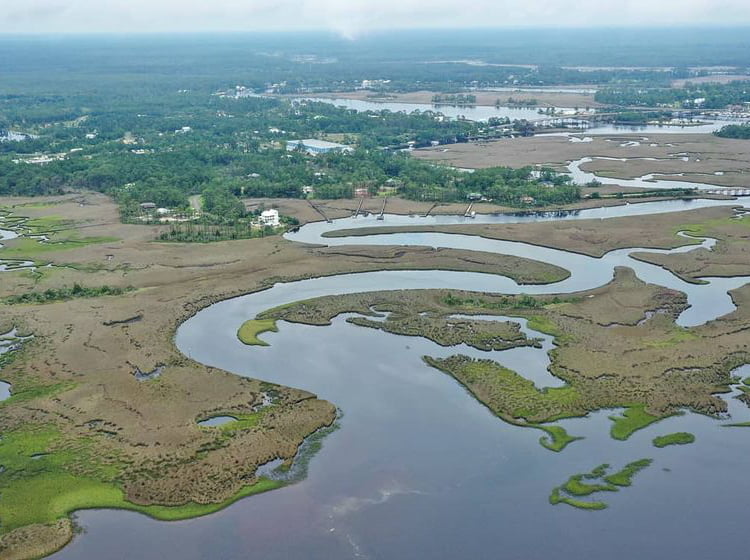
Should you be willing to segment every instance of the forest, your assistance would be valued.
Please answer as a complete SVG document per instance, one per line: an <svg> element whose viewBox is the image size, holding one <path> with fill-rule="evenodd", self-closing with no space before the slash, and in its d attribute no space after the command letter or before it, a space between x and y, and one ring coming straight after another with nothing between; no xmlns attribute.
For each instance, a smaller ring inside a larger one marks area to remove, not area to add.
<svg viewBox="0 0 750 560"><path fill-rule="evenodd" d="M728 125L723 127L718 131L714 135L725 138L742 139L750 139L750 125Z"/></svg>
<svg viewBox="0 0 750 560"><path fill-rule="evenodd" d="M55 194L74 189L89 189L110 194L119 201L124 219L131 221L140 215L140 203L151 202L164 208L187 209L189 195L202 195L205 210L214 217L244 219L241 197L303 197L303 186L311 187L316 198L352 197L355 189L364 187L375 196L384 185L408 198L423 200L461 200L473 192L512 206L523 206L521 198L531 196L539 205L577 200L578 191L559 176L547 176L543 182L531 174L531 170L492 169L471 175L411 158L404 148L465 142L472 138L491 138L507 134L509 129L528 134L530 124L500 119L489 123L446 119L437 111L407 113L384 111L357 112L321 102L253 96L237 98L181 90L169 91L156 86L139 94L129 89L99 93L17 94L3 96L2 129L28 135L23 139L0 142L0 194L27 195ZM356 148L352 154L332 153L313 156L285 149L287 139L318 138L342 142ZM39 154L48 157L44 164L37 163ZM249 235L233 231L232 235Z"/></svg>
<svg viewBox="0 0 750 560"><path fill-rule="evenodd" d="M750 80L733 82L726 84L709 83L701 84L688 84L683 88L648 88L626 87L608 87L598 90L595 95L595 101L605 104L623 106L646 107L658 107L667 106L676 108L695 109L721 109L729 105L737 105L750 102Z"/></svg>
<svg viewBox="0 0 750 560"><path fill-rule="evenodd" d="M351 197L357 188L378 196L382 188L418 200L464 200L470 192L509 206L556 204L577 200L580 192L563 177L547 172L544 178L528 169L492 169L470 174L410 158L406 149L534 133L530 122L493 119L486 123L447 119L435 110L407 114L384 111L357 112L322 103L270 97L219 95L241 85L248 91L301 93L350 89L369 79L386 91L434 90L438 100L450 103L472 103L471 89L496 86L604 84L596 99L623 106L687 105L703 96L707 108L746 101L747 82L675 89L664 87L673 79L703 75L704 70L684 66L688 57L706 64L740 65L746 39L733 31L708 39L700 53L686 51L679 45L690 43L690 35L662 30L653 37L665 35L664 47L656 58L633 45L609 45L614 33L590 36L585 49L575 41L561 43L557 32L517 31L500 36L482 32L461 32L447 36L427 31L408 36L371 36L354 42L317 34L300 34L291 42L286 35L205 36L198 45L187 36L30 38L8 37L0 40L0 71L6 79L0 87L0 195L43 195L84 188L107 193L118 199L125 219L136 217L141 202L179 210L188 208L188 196L201 195L208 214L243 219L242 196L301 197L312 191L317 198ZM314 157L284 149L287 139L316 138L347 144L355 149L350 155L333 153ZM539 50L518 52L513 35L537 36ZM564 53L541 48L549 42L568 45ZM636 66L646 59L670 65L662 68ZM600 65L595 67L560 66L562 54L569 63ZM627 110L621 118L630 121L644 116ZM628 62L627 69L605 66Z"/></svg>
<svg viewBox="0 0 750 560"><path fill-rule="evenodd" d="M431 30L371 34L352 40L325 33L265 33L222 35L192 35L86 36L25 38L10 36L0 39L0 73L3 77L0 93L19 94L73 91L106 94L136 90L139 96L164 88L208 92L239 83L261 93L271 86L281 93L305 93L352 89L365 80L381 80L380 88L395 91L431 90L454 94L467 87L580 85L597 84L667 87L672 80L707 75L706 66L730 66L740 73L747 73L747 54L750 43L745 29L700 30L656 27L642 30L522 29L497 33L490 30L441 31ZM699 47L694 40L697 33L703 38Z"/></svg>

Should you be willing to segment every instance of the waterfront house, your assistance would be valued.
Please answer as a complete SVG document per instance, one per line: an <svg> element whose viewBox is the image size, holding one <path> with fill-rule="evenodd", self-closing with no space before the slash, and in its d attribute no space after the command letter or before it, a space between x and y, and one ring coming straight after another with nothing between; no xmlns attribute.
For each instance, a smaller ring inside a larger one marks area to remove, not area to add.
<svg viewBox="0 0 750 560"><path fill-rule="evenodd" d="M260 225L263 226L278 227L280 224L279 214L278 210L274 209L263 210L260 215L259 220Z"/></svg>

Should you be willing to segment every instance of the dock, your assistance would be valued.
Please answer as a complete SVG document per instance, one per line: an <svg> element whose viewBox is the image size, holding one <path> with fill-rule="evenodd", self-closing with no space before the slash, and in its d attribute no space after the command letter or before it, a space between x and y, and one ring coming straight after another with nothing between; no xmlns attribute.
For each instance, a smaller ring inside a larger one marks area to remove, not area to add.
<svg viewBox="0 0 750 560"><path fill-rule="evenodd" d="M703 193L720 195L731 196L750 196L750 189L746 188L738 188L727 187L723 188L715 188L707 190L701 189L699 192Z"/></svg>
<svg viewBox="0 0 750 560"><path fill-rule="evenodd" d="M358 207L353 216L355 218L357 218L361 211L364 202L364 198L363 196L360 200Z"/></svg>
<svg viewBox="0 0 750 560"><path fill-rule="evenodd" d="M384 215L387 203L388 198L386 196L383 201L383 204L380 212L377 218L379 220L384 220Z"/></svg>
<svg viewBox="0 0 750 560"><path fill-rule="evenodd" d="M476 214L472 212L473 204L475 203L471 202L468 206L464 214L464 217L474 218Z"/></svg>
<svg viewBox="0 0 750 560"><path fill-rule="evenodd" d="M430 207L425 213L423 216L424 218L428 217L431 213L438 205L437 201L430 206Z"/></svg>
<svg viewBox="0 0 750 560"><path fill-rule="evenodd" d="M332 223L332 220L328 218L321 208L317 206L310 200L308 200L309 205L319 214L321 215L324 220L328 223Z"/></svg>

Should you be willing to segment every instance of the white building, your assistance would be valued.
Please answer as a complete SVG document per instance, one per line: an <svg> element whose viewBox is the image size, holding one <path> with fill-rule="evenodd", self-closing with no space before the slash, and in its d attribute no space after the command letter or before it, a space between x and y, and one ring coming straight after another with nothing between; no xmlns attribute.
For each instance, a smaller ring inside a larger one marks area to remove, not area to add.
<svg viewBox="0 0 750 560"><path fill-rule="evenodd" d="M268 210L264 210L261 214L259 220L260 226L265 226L278 227L280 224L279 214L278 210L274 209L270 209Z"/></svg>
<svg viewBox="0 0 750 560"><path fill-rule="evenodd" d="M349 146L323 140L311 139L305 139L303 140L291 140L287 141L286 146L287 151L291 151L301 149L312 155L331 152L333 151L350 152L354 150Z"/></svg>

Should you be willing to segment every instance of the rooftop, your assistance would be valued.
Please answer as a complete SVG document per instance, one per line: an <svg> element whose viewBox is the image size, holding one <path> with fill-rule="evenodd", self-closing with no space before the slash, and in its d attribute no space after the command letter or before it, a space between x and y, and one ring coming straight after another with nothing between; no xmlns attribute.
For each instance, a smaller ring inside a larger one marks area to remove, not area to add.
<svg viewBox="0 0 750 560"><path fill-rule="evenodd" d="M303 145L315 148L347 148L348 146L341 144L327 141L323 140L313 139L304 139L302 140L291 140L288 142L292 143L301 142Z"/></svg>

